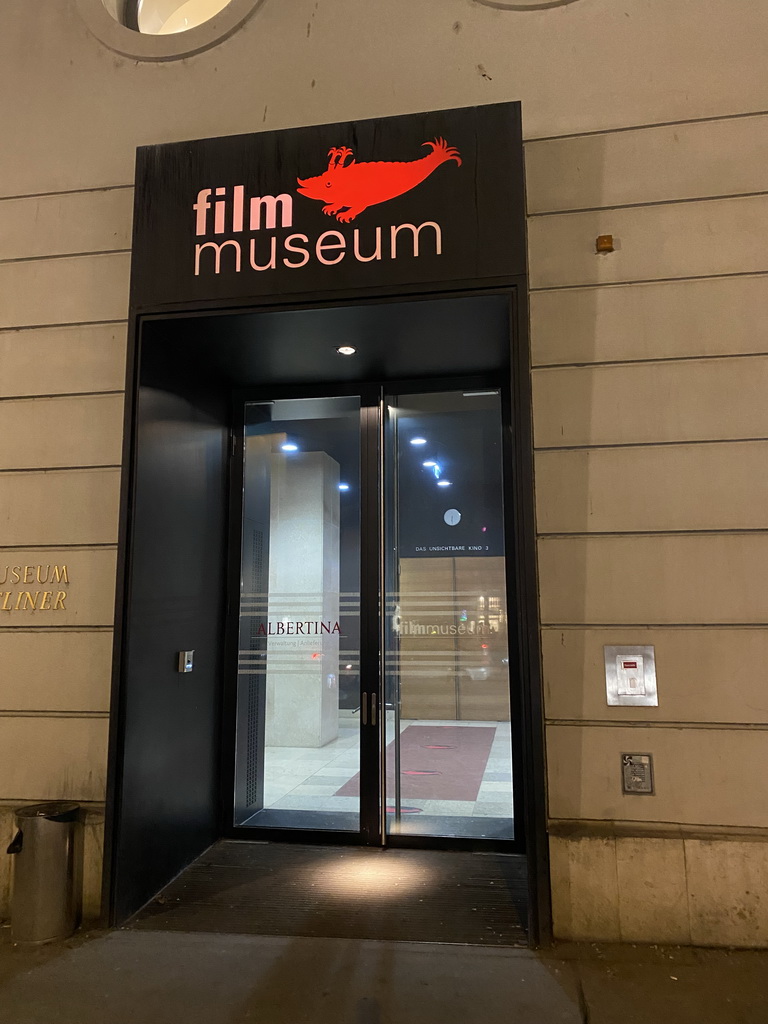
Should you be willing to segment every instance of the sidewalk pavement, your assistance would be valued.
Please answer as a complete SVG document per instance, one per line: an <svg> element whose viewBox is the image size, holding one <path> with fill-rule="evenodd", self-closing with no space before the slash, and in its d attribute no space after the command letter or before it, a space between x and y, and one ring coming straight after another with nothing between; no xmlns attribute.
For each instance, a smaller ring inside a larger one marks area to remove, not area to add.
<svg viewBox="0 0 768 1024"><path fill-rule="evenodd" d="M5 1024L371 1024L767 1024L768 1018L768 952L642 946L560 945L538 952L518 948L356 940L119 930L81 935L64 943L31 949L11 945L7 929L2 929L0 941L0 1023Z"/></svg>

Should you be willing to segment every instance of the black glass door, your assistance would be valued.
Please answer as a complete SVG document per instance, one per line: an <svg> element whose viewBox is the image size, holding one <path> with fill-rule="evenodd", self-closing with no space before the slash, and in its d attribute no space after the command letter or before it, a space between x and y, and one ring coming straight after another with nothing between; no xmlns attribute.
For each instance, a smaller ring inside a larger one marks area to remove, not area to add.
<svg viewBox="0 0 768 1024"><path fill-rule="evenodd" d="M236 732L234 825L242 827L361 833L366 823L362 796L376 790L377 780L368 780L372 759L366 756L375 710L363 684L361 588L365 571L362 554L379 532L366 489L376 486L376 475L367 464L372 443L375 457L378 395L290 397L245 403L242 433L242 512Z"/></svg>
<svg viewBox="0 0 768 1024"><path fill-rule="evenodd" d="M498 389L463 389L386 395L383 467L386 589L384 661L387 702L387 729L385 755L385 822L387 835L499 840L514 839L513 785L503 483L501 394Z"/></svg>
<svg viewBox="0 0 768 1024"><path fill-rule="evenodd" d="M401 390L365 386L353 394L292 393L244 402L236 494L240 505L238 667L234 722L234 828L251 835L288 831L376 844L417 839L508 840L515 838L502 471L502 415L499 389Z"/></svg>

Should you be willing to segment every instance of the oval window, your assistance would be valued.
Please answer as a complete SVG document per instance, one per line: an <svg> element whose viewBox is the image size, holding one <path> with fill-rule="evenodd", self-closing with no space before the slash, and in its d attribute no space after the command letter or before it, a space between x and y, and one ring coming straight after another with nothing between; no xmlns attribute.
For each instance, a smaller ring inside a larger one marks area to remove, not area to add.
<svg viewBox="0 0 768 1024"><path fill-rule="evenodd" d="M144 34L163 35L178 33L192 29L208 21L230 4L230 0L128 0L125 9L125 22L129 28L133 28Z"/></svg>
<svg viewBox="0 0 768 1024"><path fill-rule="evenodd" d="M94 36L113 51L137 60L160 61L179 59L204 51L226 39L241 27L262 4L264 0L70 0Z"/></svg>

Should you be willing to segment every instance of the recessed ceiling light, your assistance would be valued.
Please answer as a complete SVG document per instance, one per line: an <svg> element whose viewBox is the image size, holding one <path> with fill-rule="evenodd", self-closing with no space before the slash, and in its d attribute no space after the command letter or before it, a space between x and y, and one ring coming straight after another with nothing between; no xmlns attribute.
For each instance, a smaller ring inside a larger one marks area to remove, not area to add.
<svg viewBox="0 0 768 1024"><path fill-rule="evenodd" d="M356 348L352 346L341 346L336 349L336 352L341 355L350 356L356 353Z"/></svg>
<svg viewBox="0 0 768 1024"><path fill-rule="evenodd" d="M343 482L338 484L338 489L341 491L347 491L350 489L349 484Z"/></svg>
<svg viewBox="0 0 768 1024"><path fill-rule="evenodd" d="M446 480L439 480L437 485L442 487L446 487L451 486L451 482Z"/></svg>
<svg viewBox="0 0 768 1024"><path fill-rule="evenodd" d="M281 445L281 450L288 452L295 452L299 450L299 446L296 444L291 442L287 442Z"/></svg>
<svg viewBox="0 0 768 1024"><path fill-rule="evenodd" d="M427 439L422 437L416 437L409 440L412 445L420 446L427 443Z"/></svg>
<svg viewBox="0 0 768 1024"><path fill-rule="evenodd" d="M423 467L428 468L433 468L438 465L436 461L432 460L427 460L422 463Z"/></svg>

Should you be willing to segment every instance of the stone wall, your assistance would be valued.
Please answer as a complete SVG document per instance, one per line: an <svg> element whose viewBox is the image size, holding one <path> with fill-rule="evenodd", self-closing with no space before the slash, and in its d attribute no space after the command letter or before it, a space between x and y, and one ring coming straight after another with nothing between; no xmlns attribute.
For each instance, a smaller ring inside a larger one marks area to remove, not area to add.
<svg viewBox="0 0 768 1024"><path fill-rule="evenodd" d="M505 11L457 0L438 4L371 0L265 0L223 41L183 60L136 60L94 37L81 13L91 0L4 0L0 14L0 129L5 143L0 177L0 565L66 563L76 568L66 616L33 611L0 619L0 833L11 833L10 809L20 802L62 797L84 801L92 824L87 906L93 914L98 900L98 832L104 789L134 152L136 145L514 99L522 99L526 140L539 557L555 929L560 937L753 945L768 944L768 785L768 705L764 678L768 639L768 518L764 461L768 446L768 252L765 247L768 80L765 75L768 10L751 0L653 0L582 0L549 10ZM659 708L607 708L604 697L602 645L655 644L660 698ZM655 754L656 796L622 798L617 758L627 748ZM595 237L612 233L615 252L596 255ZM1 858L0 902L7 888L7 858Z"/></svg>
<svg viewBox="0 0 768 1024"><path fill-rule="evenodd" d="M759 780L768 756L764 655L768 652L766 578L768 567L768 506L763 496L768 430L765 302L768 298L764 236L768 118L751 116L563 138L527 144L537 513L555 928L561 937L754 945L768 942L768 908L762 896L768 877L768 788ZM602 648L607 644L655 644L659 708L606 707ZM654 797L621 795L619 762L626 750L654 754L656 791ZM595 238L613 233L615 252L596 254Z"/></svg>

